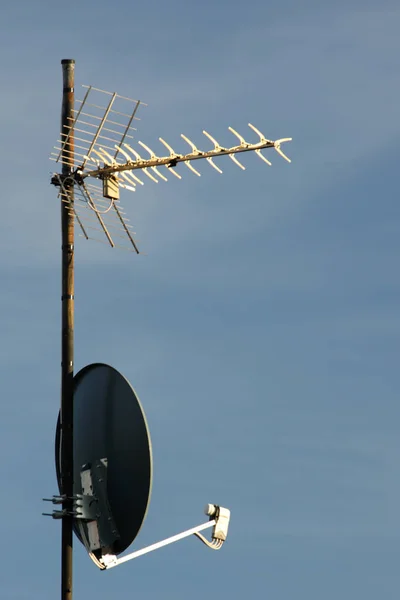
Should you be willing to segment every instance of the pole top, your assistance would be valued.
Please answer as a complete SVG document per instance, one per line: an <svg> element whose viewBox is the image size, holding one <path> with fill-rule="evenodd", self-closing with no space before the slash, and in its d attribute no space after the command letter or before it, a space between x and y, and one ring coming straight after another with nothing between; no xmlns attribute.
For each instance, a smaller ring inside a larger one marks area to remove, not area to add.
<svg viewBox="0 0 400 600"><path fill-rule="evenodd" d="M73 59L62 59L61 62L62 65L71 64L75 64L75 60Z"/></svg>

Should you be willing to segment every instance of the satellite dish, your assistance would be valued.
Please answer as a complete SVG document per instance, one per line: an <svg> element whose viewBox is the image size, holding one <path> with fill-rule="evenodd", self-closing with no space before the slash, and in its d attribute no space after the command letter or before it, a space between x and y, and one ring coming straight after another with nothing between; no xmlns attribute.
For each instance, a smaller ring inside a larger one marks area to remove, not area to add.
<svg viewBox="0 0 400 600"><path fill-rule="evenodd" d="M74 474L72 509L55 510L49 515L56 519L72 516L75 533L93 561L101 569L109 569L190 536L194 535L210 548L216 550L221 548L227 537L230 515L230 510L214 504L207 504L205 510L208 521L134 552L120 556L135 540L146 516L151 493L152 473L152 455L150 438L145 416L137 395L127 380L113 367L100 363L95 363L85 367L74 377L73 416L73 452ZM62 435L59 416L56 429L55 458L57 477L60 495L46 500L58 505L64 504L66 498L62 495L61 476L61 439ZM212 528L211 541L207 540L200 532Z"/></svg>
<svg viewBox="0 0 400 600"><path fill-rule="evenodd" d="M78 510L74 520L74 530L80 541L84 544L92 559L102 568L101 560L104 555L118 555L131 545L138 534L147 513L151 493L152 475L152 454L150 437L145 416L137 395L127 380L113 367L100 363L94 363L83 368L74 378L74 433L73 450L74 472L74 496L77 500ZM59 418L57 423L55 448L58 485L61 493L60 476L60 459L61 435Z"/></svg>

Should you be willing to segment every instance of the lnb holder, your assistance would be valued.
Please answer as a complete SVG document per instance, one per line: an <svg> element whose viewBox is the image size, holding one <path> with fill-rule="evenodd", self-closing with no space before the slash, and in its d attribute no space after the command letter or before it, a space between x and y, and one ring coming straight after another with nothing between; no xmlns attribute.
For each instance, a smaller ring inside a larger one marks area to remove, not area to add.
<svg viewBox="0 0 400 600"><path fill-rule="evenodd" d="M220 549L227 537L230 515L229 509L212 504L207 504L204 510L205 514L209 517L209 521L200 525L166 539L134 552L121 557L110 554L104 554L99 561L93 561L103 570L107 570L155 550L190 536L194 535L198 537L209 547L215 549ZM201 531L213 527L212 536L212 542L208 542L200 533Z"/></svg>
<svg viewBox="0 0 400 600"><path fill-rule="evenodd" d="M215 520L215 523L212 534L212 540L218 540L225 541L227 537L230 518L230 511L229 509L212 504L207 504L204 510L205 514L209 516L211 520Z"/></svg>

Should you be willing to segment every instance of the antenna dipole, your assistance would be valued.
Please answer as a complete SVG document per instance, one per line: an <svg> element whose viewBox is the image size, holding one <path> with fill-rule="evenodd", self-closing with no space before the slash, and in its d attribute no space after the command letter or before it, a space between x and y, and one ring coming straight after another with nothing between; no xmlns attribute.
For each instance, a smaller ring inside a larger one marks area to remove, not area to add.
<svg viewBox="0 0 400 600"><path fill-rule="evenodd" d="M62 331L61 354L61 408L60 412L61 430L61 494L63 498L63 511L65 515L62 521L61 560L61 600L72 600L73 558L72 554L73 540L73 519L71 505L73 494L73 372L74 350L74 215L73 211L74 201L74 185L68 179L74 168L74 130L71 128L62 152L62 173L61 177L68 192L69 202L69 208L61 198L62 273ZM74 115L74 79L75 61L71 59L61 60L63 76L63 88L61 118L61 131L65 131L70 125Z"/></svg>

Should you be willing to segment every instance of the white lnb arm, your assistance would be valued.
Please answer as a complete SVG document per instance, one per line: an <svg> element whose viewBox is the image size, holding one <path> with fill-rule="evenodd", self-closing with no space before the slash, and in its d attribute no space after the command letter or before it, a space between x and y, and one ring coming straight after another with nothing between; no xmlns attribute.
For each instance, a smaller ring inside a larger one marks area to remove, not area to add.
<svg viewBox="0 0 400 600"><path fill-rule="evenodd" d="M227 536L230 514L230 510L211 504L207 504L204 512L211 518L208 522L195 527L181 533L119 558L113 555L108 554L101 557L100 562L103 566L103 569L109 569L145 554L190 536L195 535L201 539L207 546L217 550L221 547ZM213 526L212 538L212 542L210 542L200 534L200 532Z"/></svg>

